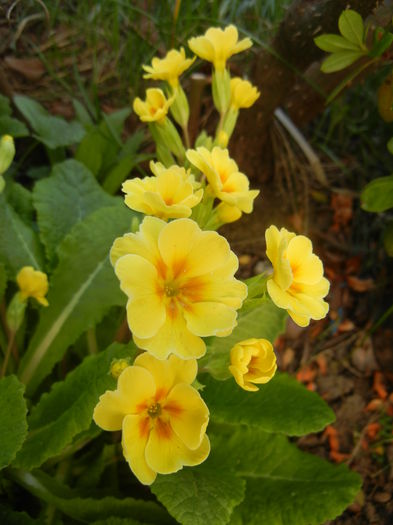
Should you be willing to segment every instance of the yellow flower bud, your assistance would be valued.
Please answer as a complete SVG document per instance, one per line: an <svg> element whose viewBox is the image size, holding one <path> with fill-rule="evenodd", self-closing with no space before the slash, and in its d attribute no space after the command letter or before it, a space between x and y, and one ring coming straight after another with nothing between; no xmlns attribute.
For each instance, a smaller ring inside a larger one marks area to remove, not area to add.
<svg viewBox="0 0 393 525"><path fill-rule="evenodd" d="M134 100L133 107L135 113L139 116L141 121L146 122L160 122L164 120L168 112L170 105L173 103L174 97L167 99L161 89L154 88L146 89L146 97L145 102L138 97Z"/></svg>
<svg viewBox="0 0 393 525"><path fill-rule="evenodd" d="M259 97L260 93L255 86L252 85L249 81L241 79L240 77L235 77L230 80L230 84L231 96L230 103L232 107L236 109L247 108L251 107L254 103Z"/></svg>
<svg viewBox="0 0 393 525"><path fill-rule="evenodd" d="M34 298L42 305L47 307L49 303L45 297L48 291L48 282L47 275L40 271L34 270L34 268L30 266L25 266L17 273L16 280L20 290L20 296L23 300L27 300L30 297Z"/></svg>
<svg viewBox="0 0 393 525"><path fill-rule="evenodd" d="M114 379L118 379L118 378L123 371L124 370L129 366L130 366L129 359L113 359L110 366L110 373Z"/></svg>
<svg viewBox="0 0 393 525"><path fill-rule="evenodd" d="M389 75L380 86L378 90L378 110L380 115L385 122L393 122L393 76Z"/></svg>
<svg viewBox="0 0 393 525"><path fill-rule="evenodd" d="M217 140L218 146L223 147L221 148L226 148L228 144L229 138L228 133L224 130L220 130L218 134Z"/></svg>
<svg viewBox="0 0 393 525"><path fill-rule="evenodd" d="M271 380L277 370L276 357L272 345L268 340L252 338L238 343L231 349L230 356L231 363L229 369L240 387L248 391L257 391L258 387L254 384L264 384Z"/></svg>
<svg viewBox="0 0 393 525"><path fill-rule="evenodd" d="M8 169L12 162L15 155L15 147L13 138L9 135L3 135L0 141L0 176Z"/></svg>

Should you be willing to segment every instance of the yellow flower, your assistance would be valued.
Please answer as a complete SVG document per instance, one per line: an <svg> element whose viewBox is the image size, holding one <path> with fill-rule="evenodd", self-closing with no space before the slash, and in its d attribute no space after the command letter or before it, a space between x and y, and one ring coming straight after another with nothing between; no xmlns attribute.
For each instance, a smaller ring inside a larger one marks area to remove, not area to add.
<svg viewBox="0 0 393 525"><path fill-rule="evenodd" d="M215 211L218 219L221 224L225 224L237 221L241 217L242 213L236 206L231 206L225 203L226 202L221 202L217 207Z"/></svg>
<svg viewBox="0 0 393 525"><path fill-rule="evenodd" d="M166 81L174 88L178 86L179 78L183 72L189 68L195 60L196 57L189 59L186 58L184 49L182 46L179 51L174 49L170 50L164 58L160 59L156 57L152 59L152 63L151 66L142 65L143 69L147 72L144 76L144 78L149 79Z"/></svg>
<svg viewBox="0 0 393 525"><path fill-rule="evenodd" d="M238 260L225 238L213 231L202 231L194 220L183 218L167 223L155 217L145 217L138 233L125 235L115 240L111 253L111 259L122 290L128 295L127 312L128 323L137 346L152 353L156 358L165 359L171 352L185 359L202 357L207 349L201 337L216 336L223 337L229 335L236 325L237 312L248 292L245 284L235 279L234 275L238 268Z"/></svg>
<svg viewBox="0 0 393 525"><path fill-rule="evenodd" d="M323 266L319 257L312 253L312 243L307 237L290 232L284 228L278 229L273 225L267 229L265 234L267 249L266 253L273 266L273 275L267 282L268 293L275 304L279 307L287 310L292 319L300 326L307 326L311 319L323 319L326 315L330 306L323 299L329 291L329 281L323 277Z"/></svg>
<svg viewBox="0 0 393 525"><path fill-rule="evenodd" d="M231 98L230 102L231 106L235 109L247 108L251 107L254 103L259 97L260 93L255 86L254 86L248 81L237 77L230 79Z"/></svg>
<svg viewBox="0 0 393 525"><path fill-rule="evenodd" d="M160 122L164 120L173 101L175 97L166 98L162 90L157 88L150 88L146 90L146 98L143 102L139 97L135 98L133 105L133 109L143 122Z"/></svg>
<svg viewBox="0 0 393 525"><path fill-rule="evenodd" d="M122 441L123 453L131 469L140 482L147 485L153 484L157 474L168 474L176 472L184 466L193 466L202 463L207 457L210 451L209 439L205 433L209 418L208 408L198 393L191 385L197 374L197 365L195 360L182 360L172 355L168 360L160 361L145 352L137 357L133 366L128 367L120 374L116 391L106 391L101 397L94 411L93 418L96 424L105 430L112 431L122 430Z"/></svg>
<svg viewBox="0 0 393 525"><path fill-rule="evenodd" d="M276 357L272 345L268 340L251 338L238 343L232 348L230 353L231 365L229 369L240 387L248 391L256 391L259 389L254 384L264 384L271 380L277 370Z"/></svg>
<svg viewBox="0 0 393 525"><path fill-rule="evenodd" d="M203 147L199 147L195 150L189 150L185 153L189 161L205 175L210 185L215 196L230 206L234 206L242 212L251 213L253 209L253 202L259 193L259 190L249 190L249 181L246 175L240 172L235 161L230 158L228 150L216 147L211 151Z"/></svg>
<svg viewBox="0 0 393 525"><path fill-rule="evenodd" d="M49 303L45 297L48 291L48 282L47 275L40 271L34 270L34 268L30 266L25 266L17 273L16 280L20 290L19 293L22 299L26 300L30 297L34 298L42 305L47 307Z"/></svg>
<svg viewBox="0 0 393 525"><path fill-rule="evenodd" d="M215 69L221 71L225 69L227 60L233 55L245 50L252 46L252 41L248 38L238 41L238 33L237 28L233 25L229 25L223 30L219 28L209 28L203 36L191 38L188 42L190 49L198 56L203 59L213 63Z"/></svg>
<svg viewBox="0 0 393 525"><path fill-rule="evenodd" d="M124 193L126 193L125 202L128 207L132 209L143 213L147 215L153 215L163 219L189 217L191 214L191 209L199 203L203 194L203 189L197 189L200 185L189 172L182 167L174 165L166 169L161 163L150 162L150 168L155 176L142 179L138 178L131 179L124 182L122 188Z"/></svg>

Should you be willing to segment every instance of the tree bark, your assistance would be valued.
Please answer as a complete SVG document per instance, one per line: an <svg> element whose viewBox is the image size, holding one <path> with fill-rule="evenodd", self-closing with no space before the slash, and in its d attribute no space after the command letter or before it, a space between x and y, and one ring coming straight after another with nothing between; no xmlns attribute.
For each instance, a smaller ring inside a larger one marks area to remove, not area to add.
<svg viewBox="0 0 393 525"><path fill-rule="evenodd" d="M290 6L271 44L257 54L252 79L261 91L261 96L251 110L242 112L238 122L235 135L231 142L231 153L242 169L250 178L266 180L272 172L272 148L270 147L269 132L276 107L284 107L286 99L290 102L291 114L296 115L303 124L323 109L324 98L320 95L315 95L315 91L304 83L297 86L296 82L314 62L321 59L324 54L314 43L315 36L322 33L338 33L338 18L345 7L350 7L360 13L364 18L370 15L379 2L375 0L295 0ZM329 85L327 93L341 80L342 74L325 76ZM320 72L319 80L323 77Z"/></svg>

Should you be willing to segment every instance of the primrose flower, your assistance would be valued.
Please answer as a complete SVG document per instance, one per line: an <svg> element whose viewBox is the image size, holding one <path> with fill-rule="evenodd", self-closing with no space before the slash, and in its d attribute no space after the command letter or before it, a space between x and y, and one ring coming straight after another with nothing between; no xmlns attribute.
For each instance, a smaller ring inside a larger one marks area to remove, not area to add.
<svg viewBox="0 0 393 525"><path fill-rule="evenodd" d="M271 380L277 370L276 359L272 345L268 340L251 338L238 343L231 349L230 356L231 363L229 369L240 387L248 391L257 391L258 387L254 384L264 384Z"/></svg>
<svg viewBox="0 0 393 525"><path fill-rule="evenodd" d="M122 443L123 453L131 469L140 482L146 485L153 484L157 474L168 474L176 472L184 466L193 466L202 463L210 453L209 439L205 433L209 418L208 408L197 391L191 385L197 374L197 365L195 360L182 360L173 355L163 362L146 353L137 357L133 365L126 368L119 377L116 391L106 391L101 397L94 411L93 418L96 424L104 430L113 431L122 430Z"/></svg>
<svg viewBox="0 0 393 525"><path fill-rule="evenodd" d="M252 41L248 38L238 41L238 33L237 28L233 25L229 25L223 30L220 28L209 28L203 36L196 37L189 39L188 44L191 50L198 56L203 59L213 63L215 69L221 71L225 69L227 60L233 55L245 50L252 46Z"/></svg>
<svg viewBox="0 0 393 525"><path fill-rule="evenodd" d="M188 150L186 153L188 160L205 175L215 196L230 206L233 206L242 212L251 213L253 209L253 202L259 193L259 190L249 190L249 181L246 175L240 172L235 161L230 158L228 150L219 147L215 147L210 151L204 147L199 147L195 150Z"/></svg>
<svg viewBox="0 0 393 525"><path fill-rule="evenodd" d="M127 311L128 323L137 346L152 353L156 358L165 359L171 352L185 359L202 357L207 349L201 337L214 336L223 337L229 335L236 325L237 312L248 292L245 284L235 279L234 275L238 268L238 259L231 250L226 239L215 232L201 230L194 220L183 218L167 223L156 217L144 217L138 233L125 235L115 240L110 256L121 288L128 296Z"/></svg>
<svg viewBox="0 0 393 525"><path fill-rule="evenodd" d="M239 77L235 77L230 80L230 85L231 93L230 104L233 108L237 110L243 108L250 108L259 97L260 93L255 86L253 86L250 82Z"/></svg>
<svg viewBox="0 0 393 525"><path fill-rule="evenodd" d="M164 58L160 59L156 57L152 59L151 66L144 65L142 66L146 73L144 76L145 79L149 79L167 81L171 87L176 88L179 83L179 78L183 72L187 70L192 64L195 61L196 57L189 59L186 58L185 52L182 46L179 51L174 49L170 50Z"/></svg>
<svg viewBox="0 0 393 525"><path fill-rule="evenodd" d="M166 168L160 163L150 162L150 168L155 176L150 177L130 179L123 183L122 190L126 193L125 200L126 205L130 208L148 215L153 215L163 219L189 217L191 214L191 209L200 202L203 194L203 189L197 189L201 185L196 182L190 171L176 165Z"/></svg>
<svg viewBox="0 0 393 525"><path fill-rule="evenodd" d="M146 98L144 102L138 97L134 99L133 108L135 112L143 122L160 122L164 120L173 101L175 97L166 98L162 90L157 88L150 88L146 90Z"/></svg>
<svg viewBox="0 0 393 525"><path fill-rule="evenodd" d="M318 256L312 253L312 243L307 237L290 232L283 228L279 230L273 225L267 229L265 234L267 249L266 253L273 266L273 276L267 280L267 290L274 303L279 307L287 310L292 319L300 326L307 326L311 319L319 320L325 317L330 306L323 299L329 291L329 281L323 277L323 265Z"/></svg>
<svg viewBox="0 0 393 525"><path fill-rule="evenodd" d="M46 273L36 270L30 266L25 266L17 273L16 280L20 290L19 294L22 299L26 300L31 297L37 300L42 305L47 307L49 303L45 297L48 291L48 281Z"/></svg>

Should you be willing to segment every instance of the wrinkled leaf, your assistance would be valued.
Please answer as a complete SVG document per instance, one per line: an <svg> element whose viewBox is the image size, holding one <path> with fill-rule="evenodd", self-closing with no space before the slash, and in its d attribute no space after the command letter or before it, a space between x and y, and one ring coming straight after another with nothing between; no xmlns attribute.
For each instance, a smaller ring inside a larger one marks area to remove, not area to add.
<svg viewBox="0 0 393 525"><path fill-rule="evenodd" d="M102 208L91 214L83 221L76 224L63 241L58 250L59 263L51 278L48 297L49 307L41 311L40 319L27 351L20 363L19 376L23 382L28 383L27 390L31 394L46 375L50 373L55 363L61 360L68 347L85 331L99 322L112 305L125 305L125 296L120 290L118 281L109 260L109 251L114 239L129 230L133 214L120 205L109 208Z"/></svg>
<svg viewBox="0 0 393 525"><path fill-rule="evenodd" d="M65 236L77 222L81 221L90 214L100 208L115 205L117 200L112 198L104 192L88 169L82 164L72 159L54 165L51 176L38 182L34 188L34 204L37 211L38 224L42 241L45 246L48 258L52 259L58 247Z"/></svg>
<svg viewBox="0 0 393 525"><path fill-rule="evenodd" d="M12 136L16 138L27 136L29 135L29 131L24 123L16 119L9 116L0 116L0 135L4 135L7 134Z"/></svg>
<svg viewBox="0 0 393 525"><path fill-rule="evenodd" d="M159 476L151 487L152 492L156 495L159 501L163 503L173 517L182 525L204 525L208 524L223 525L228 523L233 508L241 502L244 496L244 481L227 468L223 470L219 469L209 469L205 464L200 466L191 468L185 468L177 473L167 476Z"/></svg>
<svg viewBox="0 0 393 525"><path fill-rule="evenodd" d="M23 396L24 391L24 387L13 374L0 379L0 419L1 423L0 442L0 470L9 465L24 442L27 432L27 425L26 418L27 408L25 400Z"/></svg>
<svg viewBox="0 0 393 525"><path fill-rule="evenodd" d="M88 429L92 421L93 410L98 401L100 395L109 389L115 389L116 382L109 373L112 358L134 357L135 349L133 345L128 347L114 342L107 350L96 355L87 357L79 366L67 375L65 380L54 384L49 392L43 395L37 405L33 409L28 419L30 432L22 448L17 455L14 465L30 470L41 465L45 460L62 452L67 445L71 443L74 437Z"/></svg>
<svg viewBox="0 0 393 525"><path fill-rule="evenodd" d="M321 431L325 426L333 422L335 418L333 411L317 394L308 390L296 380L285 374L278 373L271 381L264 385L260 385L259 391L250 393L240 388L232 378L226 381L217 381L207 376L200 379L205 386L202 397L210 409L212 421L231 424L244 424L260 428L267 432L278 432L293 436L300 436L308 433Z"/></svg>
<svg viewBox="0 0 393 525"><path fill-rule="evenodd" d="M58 117L52 116L37 102L25 96L19 95L15 95L14 100L15 104L27 120L35 132L35 137L49 148L54 149L64 146L68 146L80 142L85 135L85 131L79 122L68 122L62 118Z"/></svg>

